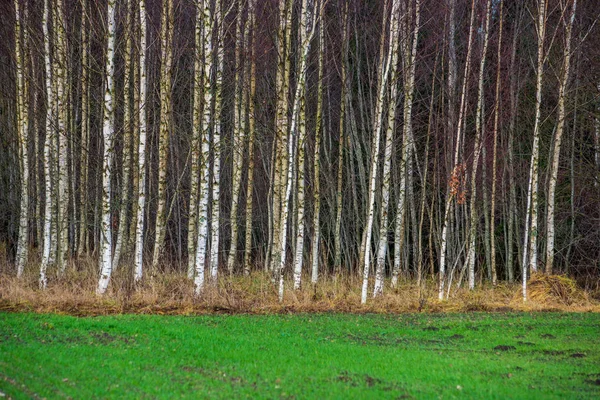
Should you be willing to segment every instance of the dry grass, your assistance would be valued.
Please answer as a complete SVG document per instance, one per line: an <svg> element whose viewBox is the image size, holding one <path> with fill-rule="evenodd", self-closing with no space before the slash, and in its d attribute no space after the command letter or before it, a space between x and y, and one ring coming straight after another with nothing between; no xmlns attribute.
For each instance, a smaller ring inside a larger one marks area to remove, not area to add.
<svg viewBox="0 0 600 400"><path fill-rule="evenodd" d="M520 311L557 311L600 312L600 303L578 287L573 280L562 276L537 275L532 277L529 284L529 300L523 304L520 284L502 284L495 287L485 285L472 292L467 289L453 290L449 299L445 301L437 300L436 282L426 281L420 289L412 280L401 281L397 289L386 287L383 297L369 300L365 306L360 304L361 278L349 276L337 279L324 278L314 287L308 283L299 292L287 287L284 301L279 304L276 288L269 275L258 271L249 276L221 277L216 286L209 286L200 298L194 297L193 283L183 274L173 273L149 273L144 282L138 288L133 285L131 268L123 268L115 271L108 293L102 297L95 294L97 280L96 263L86 259L70 265L63 277L51 276L48 288L43 291L38 289L37 270L34 265L30 265L22 279L17 279L12 272L3 267L0 276L0 311L21 311L61 313L75 315L98 315L128 313L151 314L179 314L246 313L258 314L308 312L395 313L420 312L465 312L478 311L497 312ZM310 282L307 276L303 282Z"/></svg>

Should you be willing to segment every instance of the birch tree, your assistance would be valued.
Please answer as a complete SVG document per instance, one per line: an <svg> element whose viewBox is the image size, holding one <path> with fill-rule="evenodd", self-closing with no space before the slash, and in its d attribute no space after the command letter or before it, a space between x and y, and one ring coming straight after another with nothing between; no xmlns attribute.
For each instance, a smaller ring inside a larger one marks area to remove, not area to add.
<svg viewBox="0 0 600 400"><path fill-rule="evenodd" d="M490 244L491 252L491 261L492 283L495 287L497 284L496 251L495 229L496 217L496 200L497 178L497 164L498 142L498 136L500 112L500 106L501 72L502 50L503 26L504 21L503 6L503 0L500 0L498 7L499 9L499 27L497 53L497 64L495 92L494 120L493 133L492 187L491 192L491 211L490 222L491 240Z"/></svg>
<svg viewBox="0 0 600 400"><path fill-rule="evenodd" d="M45 289L47 285L47 268L51 264L52 256L51 252L55 244L52 233L52 215L53 203L52 178L52 170L51 166L52 160L52 145L55 139L55 135L53 118L54 98L52 68L50 52L50 44L52 39L50 32L49 25L51 18L50 0L45 0L42 21L42 27L44 39L44 55L45 77L46 101L45 135L44 148L44 184L45 196L43 238L44 239L40 272L39 285L41 289Z"/></svg>
<svg viewBox="0 0 600 400"><path fill-rule="evenodd" d="M312 260L311 277L311 282L314 286L318 281L319 267L320 225L320 207L321 203L320 182L320 151L323 126L323 96L324 60L325 54L324 23L325 23L323 14L324 6L320 5L319 10L318 41L319 45L318 68L317 106L315 126L314 152L313 163L313 224L312 249L311 262ZM344 29L348 29L347 25L348 11L348 6L346 5L344 11Z"/></svg>
<svg viewBox="0 0 600 400"><path fill-rule="evenodd" d="M28 149L29 135L29 90L27 61L28 55L28 14L27 3L21 8L18 0L14 0L15 14L15 56L17 77L16 86L17 112L17 124L20 158L20 174L21 178L20 193L19 230L17 243L16 262L18 279L22 276L28 257L28 247L29 229L28 225L29 197L29 153Z"/></svg>
<svg viewBox="0 0 600 400"><path fill-rule="evenodd" d="M113 268L118 268L122 252L123 252L123 246L127 246L128 240L126 236L129 232L129 226L127 223L127 217L130 206L131 197L130 190L133 166L132 148L134 143L132 125L132 119L131 112L132 106L131 102L132 98L131 94L132 76L131 58L133 51L133 44L132 33L135 23L134 14L131 6L132 2L125 0L126 18L126 22L124 32L125 39L124 60L123 64L124 70L123 95L124 112L123 110L123 164L123 172L121 188L121 204L119 212L119 224L113 259Z"/></svg>
<svg viewBox="0 0 600 400"><path fill-rule="evenodd" d="M400 20L400 51L404 78L403 87L403 122L403 138L399 173L400 183L396 213L394 262L392 274L392 287L396 287L399 273L403 241L402 235L405 230L407 195L412 192L412 183L407 179L412 173L411 160L414 143L412 123L412 113L415 84L415 76L417 49L420 25L420 0L415 1L413 18L413 11L412 0L408 0L405 9L406 16Z"/></svg>
<svg viewBox="0 0 600 400"><path fill-rule="evenodd" d="M108 23L107 36L107 47L105 65L106 77L103 110L104 114L103 125L103 139L104 145L102 169L103 167L102 182L102 207L100 257L100 267L101 271L97 291L98 294L105 294L112 274L112 248L111 203L111 183L114 153L115 117L113 101L115 90L115 39L117 26L116 25L116 0L109 0L108 4L107 19Z"/></svg>
<svg viewBox="0 0 600 400"><path fill-rule="evenodd" d="M161 43L160 101L159 149L158 154L159 163L158 178L158 204L156 220L155 237L152 265L154 268L158 265L164 244L168 212L167 207L167 175L170 135L172 119L172 84L171 80L173 64L173 40L174 10L173 0L163 0L161 27L160 37Z"/></svg>
<svg viewBox="0 0 600 400"><path fill-rule="evenodd" d="M255 109L256 95L256 38L257 34L256 15L257 0L249 0L248 13L248 25L252 32L252 39L250 43L250 62L246 64L249 67L247 81L250 83L245 87L249 89L248 98L248 130L249 134L248 141L248 174L246 194L245 221L244 271L245 275L249 275L251 267L252 235L253 231L253 213L254 171L255 165L254 156L256 121Z"/></svg>
<svg viewBox="0 0 600 400"><path fill-rule="evenodd" d="M305 132L298 132L306 122L302 121L305 116L304 111L305 103L306 81L308 58L310 50L310 45L315 29L316 19L311 0L302 0L302 4L300 26L299 48L300 58L298 64L298 79L293 100L292 117L290 129L290 136L288 139L288 157L287 182L285 196L282 201L281 222L281 226L279 229L281 236L279 247L278 273L279 287L278 293L280 303L283 299L284 289L284 268L286 259L287 239L287 223L289 214L291 190L292 190L295 165L294 158L294 144L296 136L305 135ZM294 275L295 281L294 286L299 287L300 283L299 274L296 269Z"/></svg>
<svg viewBox="0 0 600 400"><path fill-rule="evenodd" d="M375 112L373 122L373 132L371 152L371 163L369 173L369 186L367 210L367 221L363 233L363 237L361 249L361 257L363 260L363 281L361 295L361 303L365 304L367 299L369 278L372 228L375 210L375 198L380 142L381 132L383 128L383 119L384 115L383 110L387 85L393 54L398 50L393 48L392 43L393 28L391 23L388 36L385 30L387 15L387 11L384 7L384 20L381 40L380 45L380 65L378 66L379 76ZM384 57L384 45L386 36L391 39ZM393 0L392 10L398 10L398 4L399 0Z"/></svg>
<svg viewBox="0 0 600 400"><path fill-rule="evenodd" d="M137 197L135 239L134 266L134 281L138 282L142 279L143 275L144 237L144 213L146 205L146 190L147 172L146 168L147 160L147 112L148 94L147 71L146 61L147 57L147 17L145 4L145 0L138 0L138 5L137 10L140 30L139 41L139 61L137 67L139 71L139 88L140 106L136 111L139 127L139 135L137 152L138 166L137 164L138 173Z"/></svg>
<svg viewBox="0 0 600 400"><path fill-rule="evenodd" d="M200 153L202 136L203 78L203 32L203 1L200 0L195 2L195 9L196 13L195 24L195 39L194 60L193 83L193 120L191 144L191 161L189 209L188 234L188 278L193 280L195 271L195 257L197 241L198 213L200 169L201 154Z"/></svg>
<svg viewBox="0 0 600 400"><path fill-rule="evenodd" d="M232 195L229 221L231 226L231 241L228 258L227 265L230 275L233 274L234 265L237 257L238 227L238 222L237 218L241 185L241 180L243 165L243 157L246 132L246 106L244 84L246 77L243 73L244 71L243 63L246 61L242 58L245 41L245 37L249 34L246 30L247 24L243 17L245 1L238 0L237 5L238 9L236 27L235 63L234 67L235 71L235 79L234 77L235 90L233 132L233 145L232 149L233 153L232 178Z"/></svg>
<svg viewBox="0 0 600 400"><path fill-rule="evenodd" d="M474 289L475 285L475 259L477 227L479 220L476 207L477 193L477 172L479 160L481 153L481 142L484 135L483 131L485 127L484 96L484 75L488 45L491 5L491 0L486 1L485 26L483 30L483 46L480 65L478 83L478 93L477 108L475 120L476 128L473 163L471 179L470 220L469 239L467 260L468 272L469 289Z"/></svg>
<svg viewBox="0 0 600 400"><path fill-rule="evenodd" d="M198 233L195 260L195 275L194 282L196 295L200 295L204 289L205 281L205 276L204 271L206 264L208 233L208 212L209 190L209 168L210 144L210 126L212 118L211 107L213 100L213 94L211 82L212 71L214 66L213 59L212 34L214 27L214 14L211 14L210 0L199 0L197 3L197 19L202 18L203 33L202 40L204 60L203 67L203 93L202 134L201 140L202 144L201 150L200 193L198 215Z"/></svg>
<svg viewBox="0 0 600 400"><path fill-rule="evenodd" d="M211 234L210 275L212 283L216 285L219 263L220 218L220 187L221 155L220 139L221 133L221 115L223 107L222 91L223 81L224 55L224 12L222 8L221 0L216 0L215 9L215 18L213 22L217 31L216 38L217 42L216 46L215 63L215 85L214 110L212 148L213 165L212 180L211 230Z"/></svg>
<svg viewBox="0 0 600 400"><path fill-rule="evenodd" d="M391 49L390 67L390 96L388 102L388 117L384 153L384 160L382 177L381 216L376 268L375 273L375 282L373 296L375 297L383 293L383 283L385 271L385 259L387 247L388 227L388 211L390 194L391 178L391 165L393 141L395 132L396 109L397 101L399 76L398 71L399 52L398 43L400 35L400 1L392 2L390 29L390 41L389 45Z"/></svg>
<svg viewBox="0 0 600 400"><path fill-rule="evenodd" d="M460 176L464 167L460 162L459 158L461 146L461 141L463 130L463 120L465 116L467 104L467 86L471 62L472 47L474 28L475 2L476 1L472 0L471 5L468 42L467 43L467 50L459 111L459 116L456 131L456 138L454 144L454 164L449 181L449 187L446 194L445 209L441 236L439 278L438 293L439 300L443 300L446 275L446 257L449 221L455 197L459 194L457 184Z"/></svg>
<svg viewBox="0 0 600 400"><path fill-rule="evenodd" d="M536 29L538 38L537 55L536 88L535 114L534 125L532 151L529 175L529 179L527 201L527 210L525 224L525 242L523 248L522 278L523 292L523 298L526 302L527 268L528 266L532 272L537 272L537 252L538 220L538 195L539 165L539 150L541 115L542 92L545 58L545 52L544 45L546 22L546 0L538 0L538 18Z"/></svg>
<svg viewBox="0 0 600 400"><path fill-rule="evenodd" d="M546 263L545 270L546 274L552 274L554 262L555 224L555 196L562 140L565 124L566 114L565 116L567 90L570 76L571 46L571 38L573 26L575 18L577 0L573 0L571 8L571 13L566 27L564 55L562 74L558 96L558 118L553 149L548 191L548 206L546 227L547 233L546 256Z"/></svg>

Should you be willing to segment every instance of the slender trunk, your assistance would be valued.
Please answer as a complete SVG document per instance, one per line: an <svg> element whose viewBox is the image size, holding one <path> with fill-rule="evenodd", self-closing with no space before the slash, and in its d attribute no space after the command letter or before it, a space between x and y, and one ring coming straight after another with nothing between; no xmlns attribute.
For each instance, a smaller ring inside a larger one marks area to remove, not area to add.
<svg viewBox="0 0 600 400"><path fill-rule="evenodd" d="M305 100L308 57L310 50L310 45L315 28L316 18L312 15L313 11L312 0L303 0L301 12L299 46L300 58L298 64L298 78L293 103L293 108L288 147L288 157L289 161L287 173L287 183L285 195L282 204L281 227L280 256L278 273L279 279L279 301L283 301L284 285L283 273L285 264L287 243L287 225L294 172L295 168L294 145L295 137L298 136L298 148L304 146L305 128ZM294 287L299 289L302 263L303 247L299 249L301 255L296 254L294 273ZM304 154L298 164L304 166ZM303 246L304 229L302 229L302 235L300 242ZM304 201L304 194L300 193L302 202ZM304 173L298 176L304 177ZM301 217L303 218L303 211Z"/></svg>
<svg viewBox="0 0 600 400"><path fill-rule="evenodd" d="M501 73L502 48L503 28L503 0L500 0L499 7L499 31L497 53L497 69L495 93L494 121L493 134L492 184L491 195L491 208L490 225L491 236L490 247L491 263L490 267L492 275L492 283L495 287L497 284L496 251L495 226L496 197L497 179L497 152L500 106L500 95Z"/></svg>
<svg viewBox="0 0 600 400"><path fill-rule="evenodd" d="M166 234L167 222L167 175L169 151L169 146L172 117L172 84L171 80L173 61L173 46L174 0L163 0L161 31L160 35L161 41L160 98L160 111L159 144L158 158L159 162L158 179L158 206L157 210L154 247L152 263L152 267L156 268L160 260Z"/></svg>
<svg viewBox="0 0 600 400"><path fill-rule="evenodd" d="M198 230L197 243L195 257L195 267L196 275L194 281L196 295L200 295L203 290L205 282L205 268L207 252L208 228L209 173L210 139L210 126L212 118L211 108L213 101L213 95L211 81L211 77L214 65L213 60L212 35L214 15L211 15L210 5L210 1L206 0L199 0L202 5L203 47L204 62L203 65L203 92L204 96L203 103L202 127L201 138L202 144L200 180L200 196L198 210ZM197 7L201 7L199 3Z"/></svg>
<svg viewBox="0 0 600 400"><path fill-rule="evenodd" d="M121 190L121 202L118 221L119 225L116 243L113 258L113 269L118 268L124 245L126 248L128 241L127 235L129 232L129 224L127 224L127 217L130 206L131 196L130 190L133 165L132 149L133 145L133 132L131 125L132 120L131 115L131 83L132 79L131 70L131 57L133 50L132 32L134 28L135 19L130 0L126 0L125 5L127 12L127 21L124 34L126 37L126 41L124 53L124 79L123 96L124 100L123 104L124 108L123 127L123 172Z"/></svg>
<svg viewBox="0 0 600 400"><path fill-rule="evenodd" d="M238 12L236 26L235 63L234 67L235 73L235 93L233 137L233 145L232 150L233 154L232 177L232 194L229 220L231 227L231 240L227 264L230 275L233 274L234 266L236 262L237 254L238 233L239 231L237 218L241 188L241 181L244 157L244 148L246 132L246 115L244 82L247 77L243 75L245 59L242 58L242 52L245 45L245 38L248 34L247 29L247 22L243 20L243 14L245 1L238 0Z"/></svg>
<svg viewBox="0 0 600 400"><path fill-rule="evenodd" d="M385 263L388 238L388 222L389 204L391 180L391 167L393 142L395 131L396 109L398 98L398 93L399 75L398 71L399 53L398 42L401 36L400 29L400 2L394 0L391 11L390 34L390 41L389 45L392 52L390 70L390 96L388 100L388 117L385 142L383 167L381 187L382 192L381 199L381 217L379 229L379 241L377 251L377 255L375 275L375 282L373 292L373 298L383 294L383 285L385 274Z"/></svg>
<svg viewBox="0 0 600 400"><path fill-rule="evenodd" d="M255 165L254 156L254 143L256 135L255 131L256 127L255 105L256 97L256 38L257 34L256 23L256 0L250 0L248 12L249 26L252 30L251 52L248 75L249 88L248 111L248 128L249 132L248 147L248 172L246 198L246 208L244 262L244 271L245 275L249 275L251 267L252 237L253 219L253 203L254 169Z"/></svg>
<svg viewBox="0 0 600 400"><path fill-rule="evenodd" d="M565 38L564 61L562 74L562 78L559 89L558 100L558 120L554 142L548 194L547 231L546 263L545 270L546 274L550 275L553 271L554 260L555 222L555 196L562 140L562 136L564 131L566 115L565 114L567 90L570 74L571 46L571 36L576 10L577 0L573 0L570 18L566 29Z"/></svg>
<svg viewBox="0 0 600 400"><path fill-rule="evenodd" d="M342 210L343 204L343 171L344 151L346 124L346 107L351 105L346 103L347 92L349 89L347 69L348 65L348 27L347 6L346 4L343 18L342 49L341 76L341 89L340 104L338 154L337 171L336 200L336 212L334 242L334 274L339 275L341 272L341 254L342 256L341 241Z"/></svg>
<svg viewBox="0 0 600 400"><path fill-rule="evenodd" d="M477 229L479 220L476 207L477 191L477 172L479 160L481 153L481 140L484 135L483 131L485 127L484 98L484 74L489 34L489 26L491 6L491 0L487 0L484 33L484 41L479 72L478 89L478 99L476 117L475 121L476 127L476 132L473 163L471 178L470 223L468 253L467 257L468 261L468 265L469 289L474 289L475 283L475 275L476 241Z"/></svg>
<svg viewBox="0 0 600 400"><path fill-rule="evenodd" d="M215 104L214 108L212 153L213 159L211 222L211 236L210 275L212 283L216 285L219 263L220 220L220 186L221 154L220 142L221 130L221 114L223 106L222 97L222 82L224 62L224 17L222 7L221 0L217 0L215 7L215 17L214 21L217 31L216 61L215 84Z"/></svg>
<svg viewBox="0 0 600 400"><path fill-rule="evenodd" d="M115 55L116 17L116 0L109 0L107 16L108 24L107 36L106 67L106 77L104 99L104 109L103 132L104 147L103 158L102 193L102 211L100 257L101 274L97 289L97 294L105 294L112 274L112 243L111 220L111 183L114 153L115 114L113 104L113 99L115 91L115 65L114 61Z"/></svg>
<svg viewBox="0 0 600 400"><path fill-rule="evenodd" d="M538 51L536 89L536 100L532 150L528 196L527 217L531 217L531 225L526 228L526 232L523 262L523 297L526 301L526 283L527 253L530 252L529 261L529 266L532 272L537 272L537 263L538 213L538 203L539 159L539 150L541 115L542 89L545 59L544 43L546 23L546 0L538 0L538 22L537 26L538 40ZM527 250L527 243L529 243L529 250Z"/></svg>
<svg viewBox="0 0 600 400"><path fill-rule="evenodd" d="M321 140L323 129L323 96L324 60L326 48L324 38L324 17L323 13L324 7L320 4L319 39L318 79L317 96L317 108L315 128L314 151L313 202L313 226L312 249L312 257L311 255L312 265L311 282L314 286L318 281L319 265L320 229L320 207L321 203L320 182L320 154ZM346 5L344 9L344 16L343 20L347 25L347 16L348 10Z"/></svg>
<svg viewBox="0 0 600 400"><path fill-rule="evenodd" d="M390 28L389 35L386 35L385 25L387 18L387 7L384 7L383 21L384 21L380 46L380 57L378 69L381 73L378 76L378 93L375 106L374 121L371 151L371 164L369 174L369 185L367 211L367 219L363 233L361 248L361 258L363 262L363 280L361 294L361 304L365 304L367 299L371 251L371 242L375 209L375 196L376 190L377 174L379 167L380 140L383 127L383 120L384 114L383 109L387 88L387 84L393 55L395 51L392 45L392 41L393 28L391 23ZM394 0L392 10L399 12L398 4L400 0ZM386 54L384 55L385 48L384 46L386 36L390 38Z"/></svg>
<svg viewBox="0 0 600 400"><path fill-rule="evenodd" d="M195 44L194 61L193 84L193 120L191 144L191 161L189 209L187 251L188 249L188 268L187 273L189 279L193 279L195 271L195 259L197 239L200 168L201 155L200 155L202 132L202 110L203 104L202 100L203 80L203 2L200 0L195 3L196 10L195 27Z"/></svg>
<svg viewBox="0 0 600 400"><path fill-rule="evenodd" d="M81 63L82 73L81 83L82 87L81 124L80 155L79 204L80 216L78 245L77 252L78 256L81 256L89 250L87 247L88 227L88 208L89 195L88 190L89 158L90 124L90 65L89 61L90 57L90 45L89 47L90 34L87 1L82 1L82 59Z"/></svg>
<svg viewBox="0 0 600 400"><path fill-rule="evenodd" d="M19 226L16 257L17 277L21 279L28 258L29 234L28 224L29 216L29 154L28 150L29 134L29 90L27 61L28 57L28 15L27 2L22 10L19 5L19 0L14 0L15 14L15 46L17 77L16 88L17 110L17 128L19 145L20 161L20 175L21 179L20 190L20 199Z"/></svg>
<svg viewBox="0 0 600 400"><path fill-rule="evenodd" d="M462 88L461 101L459 111L459 116L456 133L454 157L454 167L449 182L449 186L446 196L444 217L441 237L440 254L439 282L438 295L440 300L443 300L444 296L445 275L448 238L448 230L453 203L453 199L458 196L457 202L463 205L462 193L458 191L461 178L464 171L464 165L458 163L461 146L461 141L463 134L463 120L465 119L467 96L467 86L470 68L474 27L475 1L472 0L471 7L467 53Z"/></svg>
<svg viewBox="0 0 600 400"><path fill-rule="evenodd" d="M139 51L139 89L140 107L136 110L139 126L138 157L138 172L137 203L135 238L135 258L134 262L135 268L134 277L134 281L138 282L142 279L143 273L144 233L144 218L146 203L146 189L147 173L146 169L147 157L147 132L146 115L147 111L146 106L148 102L148 90L146 65L147 33L147 18L145 4L145 0L139 0L137 9L140 28Z"/></svg>

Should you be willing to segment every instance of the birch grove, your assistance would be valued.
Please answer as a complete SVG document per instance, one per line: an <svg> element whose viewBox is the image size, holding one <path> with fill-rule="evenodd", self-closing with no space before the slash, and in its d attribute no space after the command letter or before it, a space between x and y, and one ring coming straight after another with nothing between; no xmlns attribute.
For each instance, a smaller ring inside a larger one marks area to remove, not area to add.
<svg viewBox="0 0 600 400"><path fill-rule="evenodd" d="M380 0L368 2L332 0L198 0L185 2L173 0L43 1L14 0L2 6L0 60L8 60L0 73L0 254L11 262L0 265L0 274L13 274L24 281L34 273L42 290L89 268L98 281L93 290L100 294L148 288L163 275L181 276L200 301L215 291L232 291L238 279L264 274L272 280L266 294L285 303L296 300L309 284L317 302L324 286L347 287L349 300L364 303L395 295L414 281L424 293L435 292L441 302L464 290L513 285L526 301L528 280L536 274L568 274L586 284L598 275L600 128L598 43L600 38L597 6L575 0L528 0L521 2L482 0Z"/></svg>

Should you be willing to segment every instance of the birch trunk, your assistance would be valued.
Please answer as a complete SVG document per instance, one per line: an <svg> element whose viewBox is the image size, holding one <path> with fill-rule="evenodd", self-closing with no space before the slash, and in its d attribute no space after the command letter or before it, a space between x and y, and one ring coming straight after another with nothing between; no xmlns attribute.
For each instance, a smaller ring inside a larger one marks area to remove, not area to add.
<svg viewBox="0 0 600 400"><path fill-rule="evenodd" d="M27 2L22 11L18 0L14 0L15 14L15 46L17 79L16 86L17 112L17 128L19 144L20 162L20 174L21 178L20 189L20 199L19 226L16 257L17 277L21 279L28 257L28 245L29 231L28 227L29 195L29 154L28 149L29 135L28 119L29 121L29 90L27 61L28 55L28 30L27 26L28 18Z"/></svg>
<svg viewBox="0 0 600 400"><path fill-rule="evenodd" d="M319 13L319 46L318 69L317 106L315 130L315 134L313 168L314 172L313 181L313 186L314 190L313 195L313 223L312 254L311 259L312 263L311 274L311 283L315 286L318 280L319 268L320 227L320 207L321 203L320 182L320 151L323 126L323 88L324 66L325 49L324 32L324 18L323 14L324 6L320 4ZM347 4L344 13L344 20L347 25ZM347 29L346 24L343 29Z"/></svg>
<svg viewBox="0 0 600 400"><path fill-rule="evenodd" d="M198 0L197 7L202 7L203 45L203 52L204 58L203 69L203 95L202 134L201 140L202 144L200 183L200 194L198 214L198 233L195 260L195 267L196 275L194 281L196 296L202 293L205 283L204 272L206 263L208 232L208 211L209 189L209 171L210 137L211 110L213 99L213 95L211 83L211 74L214 66L213 61L212 39L213 23L213 17L211 14L210 1L206 0Z"/></svg>
<svg viewBox="0 0 600 400"><path fill-rule="evenodd" d="M188 278L193 280L195 271L195 259L197 239L200 171L202 130L203 82L203 1L199 0L195 2L196 11L195 26L194 72L193 73L193 120L191 146L191 161L189 209L187 251L188 249Z"/></svg>
<svg viewBox="0 0 600 400"><path fill-rule="evenodd" d="M52 213L53 205L52 182L52 165L51 149L55 136L53 120L53 107L54 101L53 82L50 54L50 42L52 39L48 25L50 21L50 0L45 0L42 22L44 41L44 55L45 75L46 97L45 139L44 146L44 183L45 195L43 241L42 261L40 267L40 274L39 285L41 289L45 289L47 285L47 269L51 261L51 249L53 245L52 236Z"/></svg>
<svg viewBox="0 0 600 400"><path fill-rule="evenodd" d="M546 274L550 275L553 271L554 260L555 224L555 198L556 186L558 175L559 163L562 140L565 124L566 115L565 114L567 90L570 74L571 48L571 37L576 11L577 0L573 0L569 21L566 28L565 39L564 60L561 83L560 84L558 98L558 120L554 142L548 194L547 231L546 263L545 270Z"/></svg>
<svg viewBox="0 0 600 400"><path fill-rule="evenodd" d="M164 244L166 233L167 216L168 212L167 207L167 176L170 136L172 117L172 84L171 80L173 61L173 43L174 5L172 0L163 0L161 30L160 36L161 44L160 94L160 111L159 144L158 157L159 161L158 180L158 204L156 220L155 236L152 266L154 269L158 265Z"/></svg>
<svg viewBox="0 0 600 400"><path fill-rule="evenodd" d="M394 264L392 272L392 287L396 287L398 279L403 243L403 233L406 228L405 224L406 216L407 193L412 191L407 186L407 172L412 176L411 159L411 154L414 144L412 128L412 109L413 103L417 47L420 24L420 0L416 0L415 6L414 27L406 19L401 20L401 43L402 65L404 73L404 80L403 89L404 93L403 116L404 125L403 128L403 139L399 175L400 181L398 198L397 202L395 234ZM412 15L412 5L411 0L409 0L407 9L408 14Z"/></svg>
<svg viewBox="0 0 600 400"><path fill-rule="evenodd" d="M343 170L344 152L346 136L345 132L347 115L346 107L351 105L347 103L348 90L349 90L347 69L348 65L348 45L349 37L347 15L347 5L343 17L342 53L341 72L341 85L339 128L339 140L338 151L337 174L336 205L335 233L334 236L334 274L339 275L341 272L341 232L342 218L343 196Z"/></svg>
<svg viewBox="0 0 600 400"><path fill-rule="evenodd" d="M54 52L56 92L57 142L57 179L56 198L57 222L56 227L57 239L56 243L57 247L56 258L60 274L64 273L68 257L68 218L69 192L67 158L68 150L67 113L69 92L66 67L67 63L67 49L65 7L63 0L57 0L54 10L54 15L55 45Z"/></svg>
<svg viewBox="0 0 600 400"><path fill-rule="evenodd" d="M255 107L256 95L256 38L257 34L256 17L256 0L250 0L248 11L249 26L252 31L252 39L250 47L250 59L248 75L249 87L248 112L248 129L249 133L248 146L248 179L246 194L245 244L244 251L244 274L249 276L251 268L252 236L253 220L253 204L254 170L255 165L254 156L254 143L256 135L255 131L256 127Z"/></svg>
<svg viewBox="0 0 600 400"><path fill-rule="evenodd" d="M461 166L459 162L459 158L463 133L463 121L465 118L467 98L467 86L470 68L474 27L475 1L472 0L471 7L467 53L464 73L458 123L457 125L454 154L454 167L450 178L449 185L446 196L444 218L441 236L440 253L439 281L438 294L439 300L443 300L444 296L445 276L448 239L447 239L451 213L454 199L457 194L456 188L451 187L455 183L461 173Z"/></svg>
<svg viewBox="0 0 600 400"><path fill-rule="evenodd" d="M486 4L486 11L484 33L483 31L484 39L479 72L478 87L478 99L475 123L476 125L476 132L473 163L471 178L470 221L468 253L468 273L469 289L473 290L475 286L475 275L476 241L477 229L479 220L476 206L477 192L477 174L479 159L481 152L481 140L484 135L483 131L485 127L484 98L484 76L489 34L489 27L491 8L491 0L488 0Z"/></svg>
<svg viewBox="0 0 600 400"><path fill-rule="evenodd" d="M400 36L400 1L392 2L390 29L390 46L392 53L390 69L390 96L388 100L388 116L384 154L382 178L381 215L380 226L375 275L375 282L373 292L373 298L383 294L383 285L385 274L385 264L387 245L389 204L391 180L391 169L392 149L394 140L399 77L398 69L399 55L398 41Z"/></svg>
<svg viewBox="0 0 600 400"><path fill-rule="evenodd" d="M491 193L491 210L490 223L491 239L490 243L491 263L492 281L493 287L497 285L496 251L495 228L496 191L497 185L497 152L500 106L500 95L501 73L503 26L503 0L500 0L499 6L499 28L497 54L497 69L495 93L494 121L493 134L492 186Z"/></svg>
<svg viewBox="0 0 600 400"><path fill-rule="evenodd" d="M122 252L123 252L123 246L127 246L128 240L126 236L129 232L127 221L127 217L130 206L131 197L130 190L133 165L133 160L131 156L133 143L133 131L131 128L131 105L130 101L131 93L131 57L133 50L132 32L134 28L135 19L131 8L131 4L130 0L125 0L126 16L126 24L124 32L126 39L124 54L124 83L123 92L124 104L123 131L123 173L121 189L121 202L118 220L119 224L116 243L113 258L113 269L118 268Z"/></svg>
<svg viewBox="0 0 600 400"><path fill-rule="evenodd" d="M229 219L231 227L231 241L227 263L229 274L232 276L237 255L238 232L239 232L237 215L239 206L239 197L241 189L241 181L244 157L244 148L246 132L246 115L244 83L246 78L243 73L244 71L242 53L245 47L245 38L248 34L247 29L247 21L243 20L244 5L246 1L238 0L238 12L236 26L235 63L234 67L235 71L235 93L233 137L233 145L232 150L233 154L232 177L232 195L230 213Z"/></svg>
<svg viewBox="0 0 600 400"><path fill-rule="evenodd" d="M215 6L215 13L216 19L213 20L216 26L217 32L216 61L215 86L215 104L213 124L213 143L212 152L213 160L212 191L211 222L211 240L210 275L212 283L216 285L219 263L220 213L220 145L221 127L222 95L222 81L224 57L224 18L222 7L221 0L217 0Z"/></svg>
<svg viewBox="0 0 600 400"><path fill-rule="evenodd" d="M370 264L371 248L371 241L375 208L375 197L379 155L380 151L380 144L381 132L383 128L383 108L387 86L392 57L395 50L391 44L388 45L387 54L384 56L385 47L384 46L386 34L385 28L387 17L387 7L384 7L383 21L384 21L380 46L380 64L378 67L379 74L378 91L375 108L373 133L371 149L371 164L369 174L369 191L367 209L367 219L362 241L360 258L364 259L363 272L363 280L361 294L361 304L365 304L367 299ZM394 0L392 9L398 10L398 4L399 0ZM390 25L389 38L392 43L392 26Z"/></svg>
<svg viewBox="0 0 600 400"><path fill-rule="evenodd" d="M135 257L134 262L135 268L134 277L134 281L138 282L142 279L143 275L144 237L144 216L146 205L146 188L147 174L146 167L147 161L146 157L147 141L146 106L148 102L148 89L146 64L147 38L147 18L145 4L145 0L138 0L138 7L137 9L140 27L139 52L139 88L140 106L137 110L137 115L139 127L139 136L137 153L138 163L137 209L136 216L135 243Z"/></svg>
<svg viewBox="0 0 600 400"><path fill-rule="evenodd" d="M80 156L79 204L80 214L79 235L77 253L79 258L88 251L88 235L89 231L88 226L88 178L89 168L88 164L89 160L90 116L90 67L89 63L90 47L89 48L90 34L87 1L83 1L82 4L82 59L81 63L82 67L82 94Z"/></svg>
<svg viewBox="0 0 600 400"><path fill-rule="evenodd" d="M106 76L104 99L103 139L104 143L103 159L102 192L101 240L100 249L100 263L101 273L97 289L97 293L101 295L105 293L109 284L112 272L112 240L110 203L111 205L111 182L114 152L115 115L113 104L113 99L115 91L115 65L114 61L115 55L116 17L116 0L108 0L108 6L107 19L108 23L107 36L107 47L105 64Z"/></svg>
<svg viewBox="0 0 600 400"><path fill-rule="evenodd" d="M287 147L289 125L288 118L288 107L289 77L291 46L292 4L292 0L279 0L279 27L277 35L278 63L276 82L277 103L276 108L276 133L273 151L273 162L272 215L272 231L270 243L271 251L270 261L271 265L270 269L277 274L281 257L280 250L282 217L282 202L285 194L287 173L289 161Z"/></svg>
<svg viewBox="0 0 600 400"><path fill-rule="evenodd" d="M545 59L544 43L546 23L546 0L538 0L538 22L537 26L538 40L538 52L536 86L536 102L530 174L528 196L527 217L531 217L531 225L526 227L526 231L523 262L523 296L526 301L526 273L527 253L530 252L529 261L529 266L532 272L537 272L537 248L538 226L538 200L539 162L539 148L541 115L542 90ZM529 248L527 251L527 243L529 243Z"/></svg>

